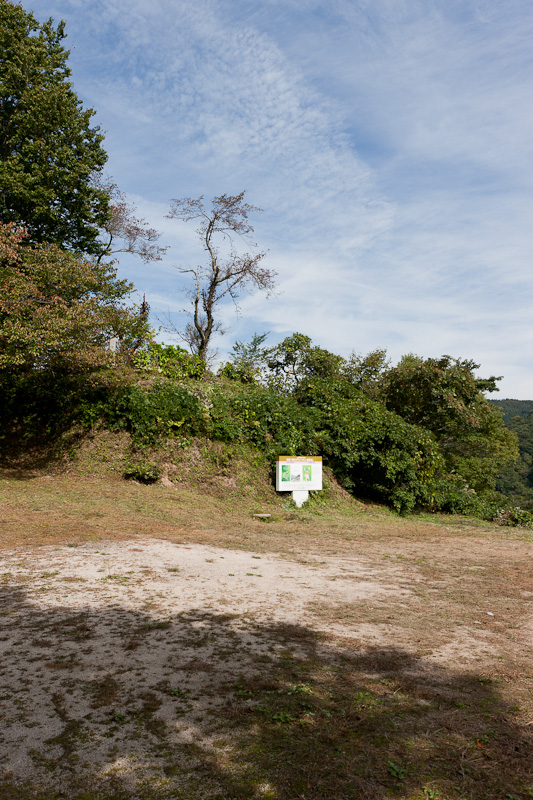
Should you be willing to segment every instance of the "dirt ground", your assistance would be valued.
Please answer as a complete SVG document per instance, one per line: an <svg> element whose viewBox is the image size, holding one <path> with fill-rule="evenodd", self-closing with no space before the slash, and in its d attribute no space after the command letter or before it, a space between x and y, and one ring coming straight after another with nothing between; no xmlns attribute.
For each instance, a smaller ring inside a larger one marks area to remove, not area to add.
<svg viewBox="0 0 533 800"><path fill-rule="evenodd" d="M533 541L531 533L458 520L400 519L370 505L311 510L239 504L238 498L199 496L172 488L44 476L24 481L8 475L1 481L0 568L0 799L13 798L228 798L432 798L518 800L533 796L531 735L533 731ZM267 522L253 516L260 511L273 513Z"/></svg>

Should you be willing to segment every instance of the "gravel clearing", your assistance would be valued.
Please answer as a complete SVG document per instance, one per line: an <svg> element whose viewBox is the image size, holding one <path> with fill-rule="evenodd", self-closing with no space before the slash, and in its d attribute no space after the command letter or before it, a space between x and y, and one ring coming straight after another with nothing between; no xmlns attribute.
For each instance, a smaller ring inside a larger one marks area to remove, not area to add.
<svg viewBox="0 0 533 800"><path fill-rule="evenodd" d="M419 644L399 623L404 608L416 608L426 582L413 566L362 557L309 556L304 563L273 554L259 554L198 544L186 545L157 539L87 543L80 545L3 550L0 562L2 625L0 640L1 726L0 734L1 778L15 783L26 782L70 795L88 783L106 788L118 777L132 798L146 785L166 796L213 796L203 777L201 786L194 783L198 748L216 758L231 747L231 726L227 723L228 692L240 679L259 676L289 650L292 657L306 657L306 631L312 631L320 650L322 640L338 650L393 645L415 654ZM455 632L426 653L425 667L490 661L496 654L498 630L488 630L484 616L483 625L458 621ZM396 617L371 621L356 611L364 603L395 610Z"/></svg>

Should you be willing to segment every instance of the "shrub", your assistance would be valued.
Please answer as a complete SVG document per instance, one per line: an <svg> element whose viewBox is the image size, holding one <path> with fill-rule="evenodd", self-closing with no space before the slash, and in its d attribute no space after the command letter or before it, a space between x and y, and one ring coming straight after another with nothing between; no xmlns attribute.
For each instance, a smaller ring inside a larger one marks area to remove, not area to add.
<svg viewBox="0 0 533 800"><path fill-rule="evenodd" d="M246 384L250 384L255 382L256 376L253 368L246 364L235 364L228 361L224 366L220 368L218 375L224 378Z"/></svg>
<svg viewBox="0 0 533 800"><path fill-rule="evenodd" d="M498 525L509 527L520 527L533 528L533 514L530 512L519 507L508 507L499 509L493 519Z"/></svg>
<svg viewBox="0 0 533 800"><path fill-rule="evenodd" d="M94 426L105 412L112 400L124 388L124 377L122 371L106 370L88 375L64 374L47 370L10 372L8 378L0 383L0 438L15 434L22 444L36 439L42 442L58 437L75 426L80 426L87 430Z"/></svg>
<svg viewBox="0 0 533 800"><path fill-rule="evenodd" d="M202 379L206 370L206 363L196 355L192 355L179 346L165 345L151 342L133 357L133 364L137 369L150 372L155 372L172 379L195 378Z"/></svg>
<svg viewBox="0 0 533 800"><path fill-rule="evenodd" d="M342 382L315 379L307 384L299 396L300 403L318 413L319 438L325 461L333 470L346 489L385 501L402 513L428 504L434 490L435 483L443 464L437 443L431 433L417 426L411 425L394 413L389 411L380 403L367 397L352 385Z"/></svg>
<svg viewBox="0 0 533 800"><path fill-rule="evenodd" d="M186 388L169 381L161 381L146 389L135 385L127 387L105 410L105 420L110 427L124 428L130 432L134 441L142 443L152 443L164 436L187 435L195 435L203 432L206 426L206 413L197 397Z"/></svg>
<svg viewBox="0 0 533 800"><path fill-rule="evenodd" d="M124 477L127 479L136 480L142 483L150 484L156 482L161 477L162 471L160 466L145 457L141 456L137 458L128 459L125 463Z"/></svg>
<svg viewBox="0 0 533 800"><path fill-rule="evenodd" d="M455 514L461 514L485 517L487 513L487 498L483 495L479 495L467 482L461 475L453 472L446 474L442 474L436 482L430 504L431 510Z"/></svg>

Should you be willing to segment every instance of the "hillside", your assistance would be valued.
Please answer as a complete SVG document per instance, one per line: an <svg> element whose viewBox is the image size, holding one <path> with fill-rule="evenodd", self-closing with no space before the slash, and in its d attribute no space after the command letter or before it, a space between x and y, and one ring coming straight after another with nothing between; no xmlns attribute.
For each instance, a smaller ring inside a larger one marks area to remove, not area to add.
<svg viewBox="0 0 533 800"><path fill-rule="evenodd" d="M507 424L512 419L517 416L526 417L533 411L533 400L499 399L489 399L488 402L497 407L502 411L504 422Z"/></svg>

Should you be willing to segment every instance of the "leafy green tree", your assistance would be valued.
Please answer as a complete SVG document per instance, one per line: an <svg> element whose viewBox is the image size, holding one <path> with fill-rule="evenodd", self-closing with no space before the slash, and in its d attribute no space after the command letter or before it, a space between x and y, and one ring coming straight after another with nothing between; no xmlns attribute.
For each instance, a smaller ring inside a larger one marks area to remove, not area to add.
<svg viewBox="0 0 533 800"><path fill-rule="evenodd" d="M386 502L402 513L431 504L436 483L444 467L437 442L430 432L416 425L410 424L399 415L389 410L380 402L370 398L342 376L336 378L315 376L299 387L298 402L314 413L317 440L327 465L331 467L342 484L357 495L375 498L382 502Z"/></svg>
<svg viewBox="0 0 533 800"><path fill-rule="evenodd" d="M367 396L375 398L379 397L380 389L384 375L390 366L390 362L387 358L387 351L384 349L376 349L365 356L352 352L349 358L345 363L343 367L343 375L355 386L363 391Z"/></svg>
<svg viewBox="0 0 533 800"><path fill-rule="evenodd" d="M256 334L255 332L250 342L235 341L230 354L230 359L219 371L219 375L245 383L251 383L259 381L264 378L266 365L270 348L263 347L265 341L270 333Z"/></svg>
<svg viewBox="0 0 533 800"><path fill-rule="evenodd" d="M496 477L503 465L517 457L516 437L504 426L500 413L481 392L497 390L497 377L475 378L474 371L480 366L469 360L454 359L449 356L424 360L411 354L384 375L381 396L387 407L408 421L432 432L444 457L448 473L455 470L476 492L494 488Z"/></svg>
<svg viewBox="0 0 533 800"><path fill-rule="evenodd" d="M506 426L518 436L519 452L519 457L517 461L506 465L498 476L496 486L497 490L504 494L514 504L532 510L533 506L533 412L528 415L515 416L506 422ZM527 401L508 401L512 403L522 403L526 406Z"/></svg>
<svg viewBox="0 0 533 800"><path fill-rule="evenodd" d="M46 244L24 247L24 232L11 225L0 225L0 369L5 371L36 368L40 370L49 369L69 372L91 369L124 358L141 346L151 333L144 316L125 303L134 286L126 281L119 280L112 265L98 263L94 260L62 249L56 245ZM120 341L119 353L114 355L109 352L108 343L113 336Z"/></svg>
<svg viewBox="0 0 533 800"><path fill-rule="evenodd" d="M109 199L106 190L93 184L91 176L101 171L107 159L98 126L91 127L92 109L84 110L69 80L70 70L67 65L68 53L61 44L65 36L63 21L55 27L52 19L42 24L18 4L0 0L0 222L20 224L26 226L28 243L50 242L79 252L96 253L100 252L99 233L109 219Z"/></svg>
<svg viewBox="0 0 533 800"><path fill-rule="evenodd" d="M283 393L287 394L298 391L306 385L308 381L314 378L341 378L345 361L342 357L312 344L311 338L303 334L294 333L268 352L267 362L270 373L269 381L274 388Z"/></svg>

